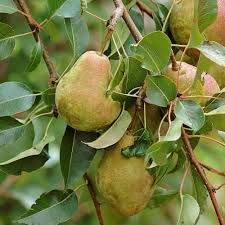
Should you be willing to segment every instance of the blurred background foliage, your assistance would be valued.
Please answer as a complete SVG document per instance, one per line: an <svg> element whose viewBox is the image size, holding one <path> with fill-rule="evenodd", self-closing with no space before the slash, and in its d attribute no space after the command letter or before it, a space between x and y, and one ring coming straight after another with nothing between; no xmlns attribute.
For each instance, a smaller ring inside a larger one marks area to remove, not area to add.
<svg viewBox="0 0 225 225"><path fill-rule="evenodd" d="M59 158L59 146L60 140L50 145L50 159L43 168L31 173L24 173L18 177L12 176L6 177L6 174L0 172L0 225L11 225L15 219L29 208L42 193L62 187L63 183L63 179L60 171ZM16 46L11 57L0 62L0 82L11 81L19 81L26 84L34 90L40 91L45 90L48 86L48 72L43 59L34 72L27 73L26 70L35 41L32 35L27 35L16 39ZM151 209L147 208L139 214L127 219L121 217L105 204L102 205L102 211L106 225L172 225L176 224L180 206L179 194L174 199L158 208ZM73 53L67 36L63 19L59 17L55 17L52 21L47 24L41 34L44 42L48 49L52 60L59 74L63 72L73 57ZM79 180L76 185L79 187L77 191L79 198L79 208L72 219L63 225L97 225L98 221L96 217L95 210L86 187L83 180ZM209 143L205 141L201 141L195 150L198 157L204 163L225 172L225 149L214 144ZM89 44L88 49L95 50L99 48L106 31L104 24L85 12L84 17L88 25L89 33ZM88 11L106 20L110 17L111 12L114 7L111 0L92 0L88 5ZM10 15L8 14L0 14L0 21L5 22L13 27L17 34L31 32L23 16L18 13ZM27 2L35 19L41 23L48 15L48 6L46 0L31 1L31 0ZM166 176L161 183L161 187L178 191L184 170L180 170L174 174ZM209 199L206 211L198 223L200 225L214 225L218 224L213 208ZM152 19L144 15L145 33L147 33L155 30L155 25ZM211 181L217 185L225 182L224 178L215 175L211 173L207 173ZM217 194L218 201L225 206L225 189L220 189ZM188 178L185 184L184 193L192 193L191 185L192 179ZM171 3L170 0L161 0L160 2L164 4L169 8ZM3 192L7 189L7 193Z"/></svg>

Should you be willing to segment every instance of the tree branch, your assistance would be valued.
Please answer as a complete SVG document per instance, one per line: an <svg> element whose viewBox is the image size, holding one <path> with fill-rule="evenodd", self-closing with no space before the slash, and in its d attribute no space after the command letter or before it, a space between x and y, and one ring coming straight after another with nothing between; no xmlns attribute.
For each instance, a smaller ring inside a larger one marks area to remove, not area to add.
<svg viewBox="0 0 225 225"><path fill-rule="evenodd" d="M45 62L49 72L50 79L49 84L52 86L54 86L57 79L58 79L58 75L52 62L50 59L49 54L42 40L39 35L39 33L41 29L41 27L32 16L30 11L25 1L23 0L13 0L17 2L18 6L24 14L23 14L31 30L35 32L33 32L34 39L35 37L36 42L40 42L43 52L43 58Z"/></svg>
<svg viewBox="0 0 225 225"><path fill-rule="evenodd" d="M213 205L219 221L220 225L225 225L225 222L223 218L222 213L220 209L219 205L216 199L215 194L216 191L212 184L209 181L201 165L195 156L193 152L193 150L189 140L188 135L183 127L182 127L181 133L182 131L182 138L185 146L184 146L190 161L194 166L201 177L208 191Z"/></svg>
<svg viewBox="0 0 225 225"><path fill-rule="evenodd" d="M203 163L200 163L200 165L209 171L213 173L218 175L223 176L225 177L225 172L222 172L218 170Z"/></svg>
<svg viewBox="0 0 225 225"><path fill-rule="evenodd" d="M152 18L153 18L153 15L151 9L149 9L147 5L144 3L140 1L137 1L136 4L141 11L145 13Z"/></svg>
<svg viewBox="0 0 225 225"><path fill-rule="evenodd" d="M95 207L96 212L98 219L100 225L104 225L104 221L102 216L100 208L100 204L97 199L93 188L90 180L86 172L85 175L83 177L86 182L87 182L87 186L91 197Z"/></svg>

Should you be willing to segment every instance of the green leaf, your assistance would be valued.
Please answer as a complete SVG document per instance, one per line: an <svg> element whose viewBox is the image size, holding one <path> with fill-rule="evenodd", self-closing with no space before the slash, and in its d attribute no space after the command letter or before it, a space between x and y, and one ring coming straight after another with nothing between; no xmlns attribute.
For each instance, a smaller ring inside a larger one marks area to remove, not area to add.
<svg viewBox="0 0 225 225"><path fill-rule="evenodd" d="M212 42L206 41L196 47L198 49L199 49L202 54L209 59L217 64L221 66L225 66L225 47L222 45L216 42Z"/></svg>
<svg viewBox="0 0 225 225"><path fill-rule="evenodd" d="M199 216L200 212L200 208L196 200L191 196L187 194L182 196L182 201L180 213L178 223L177 221L177 225L195 225L195 223L197 219Z"/></svg>
<svg viewBox="0 0 225 225"><path fill-rule="evenodd" d="M221 121L224 121L225 119L225 105L223 105L219 107L214 110L209 112L210 113L205 113L206 116L212 124L212 126L218 130L225 131L225 123Z"/></svg>
<svg viewBox="0 0 225 225"><path fill-rule="evenodd" d="M155 105L163 107L167 107L167 106L170 102L176 98L177 92L175 83L173 82L168 78L164 76L147 76L146 81L147 85L147 89L146 93L147 97L147 102L151 103Z"/></svg>
<svg viewBox="0 0 225 225"><path fill-rule="evenodd" d="M26 110L30 109L34 102L35 98L35 97L30 89L25 85L21 83L15 82L6 82L1 84L0 85L0 117L13 115L17 113L26 111Z"/></svg>
<svg viewBox="0 0 225 225"><path fill-rule="evenodd" d="M225 89L221 90L221 92L217 94L214 95L214 97L216 97L216 98L213 98L206 102L206 106L205 106L207 110L211 111L216 109L219 108L221 106L225 105ZM217 100L216 98L218 98ZM221 99L219 99L220 97Z"/></svg>
<svg viewBox="0 0 225 225"><path fill-rule="evenodd" d="M171 153L175 150L176 150L176 146L177 146L175 142L161 141L155 143L148 148L146 152L145 162L148 163L149 160L152 159L156 165L162 166L162 165L166 164L168 158Z"/></svg>
<svg viewBox="0 0 225 225"><path fill-rule="evenodd" d="M122 88L125 94L126 93L130 92L133 89L137 87L142 86L146 77L147 73L147 72L145 69L141 68L141 63L136 59L132 57L129 57L128 60L127 67L126 76L123 83Z"/></svg>
<svg viewBox="0 0 225 225"><path fill-rule="evenodd" d="M50 13L51 18L52 17L55 15L60 16L66 18L70 18L74 17L81 14L81 10L80 6L81 8L80 0L56 0L58 1L52 0L48 0L48 4Z"/></svg>
<svg viewBox="0 0 225 225"><path fill-rule="evenodd" d="M134 157L138 157L145 156L146 151L148 148L150 144L148 143L150 142L144 141L139 141L137 142L133 145L122 150L121 154L127 158Z"/></svg>
<svg viewBox="0 0 225 225"><path fill-rule="evenodd" d="M178 195L178 192L174 190L167 190L163 188L158 187L154 192L154 193L152 197L147 206L148 208L153 209L161 206L162 205L163 205L168 202L174 198Z"/></svg>
<svg viewBox="0 0 225 225"><path fill-rule="evenodd" d="M89 42L89 33L87 25L83 18L79 16L72 18L67 18L65 19L65 23L66 31L74 53L75 58L77 58L87 49Z"/></svg>
<svg viewBox="0 0 225 225"><path fill-rule="evenodd" d="M4 117L0 118L0 146L3 145L12 143L22 136L24 133L25 129L25 125L20 123L16 120L10 117Z"/></svg>
<svg viewBox="0 0 225 225"><path fill-rule="evenodd" d="M199 130L203 126L205 122L205 118L204 113L201 107L195 102L191 100L184 100L182 101L178 100L174 109L174 110L176 117L183 121L184 124L192 128L195 132Z"/></svg>
<svg viewBox="0 0 225 225"><path fill-rule="evenodd" d="M13 1L14 0L1 0L0 5L0 13L6 13L11 14L17 11L17 8Z"/></svg>
<svg viewBox="0 0 225 225"><path fill-rule="evenodd" d="M46 90L42 93L42 99L45 103L46 105L50 106L54 106L55 104L55 94L56 88L50 88Z"/></svg>
<svg viewBox="0 0 225 225"><path fill-rule="evenodd" d="M31 72L35 70L39 64L41 60L42 54L42 50L41 43L39 42L37 42L33 48L31 55L29 64L26 70L29 72Z"/></svg>
<svg viewBox="0 0 225 225"><path fill-rule="evenodd" d="M169 60L171 52L171 42L167 35L162 32L156 31L158 32L153 32L147 35L137 44L131 46L134 53L134 57L142 63L142 67L148 70L153 73L160 74L162 70L166 67L169 62Z"/></svg>
<svg viewBox="0 0 225 225"><path fill-rule="evenodd" d="M67 127L66 132L63 138L62 144L61 145L60 156L60 160L61 170L64 178L65 186L68 187L74 187L74 182L81 177L82 177L89 167L92 160L95 154L96 150L84 144L83 141L89 141L94 139L92 138L96 138L96 134L94 133L80 132L75 130L68 126Z"/></svg>
<svg viewBox="0 0 225 225"><path fill-rule="evenodd" d="M76 195L74 191L69 189L70 190L63 190L65 191L57 190L52 190L51 192L42 194L36 201L29 211L18 220L15 222L31 225L39 225L43 224L48 225L54 225L65 222L71 218L76 210L78 206L78 201Z"/></svg>
<svg viewBox="0 0 225 225"><path fill-rule="evenodd" d="M183 121L177 118L175 118L175 120L171 122L171 124L166 134L166 136L160 138L160 141L177 141L181 136L181 128L183 124Z"/></svg>
<svg viewBox="0 0 225 225"><path fill-rule="evenodd" d="M6 59L7 58L11 55L13 50L15 46L15 39L11 37L15 36L15 32L12 27L7 24L0 22L0 32L1 30L0 37L0 60ZM0 7L1 9L1 5Z"/></svg>
<svg viewBox="0 0 225 225"><path fill-rule="evenodd" d="M195 195L195 197L200 207L201 214L202 213L203 213L207 205L207 201L208 193L207 189L199 174L193 166L192 166L191 170L192 172L193 184Z"/></svg>
<svg viewBox="0 0 225 225"><path fill-rule="evenodd" d="M99 138L92 142L84 142L89 146L98 149L102 149L110 146L118 142L122 137L126 131L129 126L131 122L131 117L129 113L130 112L124 111L123 110L118 118L108 130L99 137Z"/></svg>
<svg viewBox="0 0 225 225"><path fill-rule="evenodd" d="M112 94L112 93L114 90L120 83L121 82L125 72L125 60L127 60L122 57L120 57L115 73L112 80L111 81L108 87L107 92L108 95Z"/></svg>
<svg viewBox="0 0 225 225"><path fill-rule="evenodd" d="M202 32L214 22L216 21L217 17L217 13L218 9L217 5L217 1L207 0L198 0L198 25L200 32Z"/></svg>

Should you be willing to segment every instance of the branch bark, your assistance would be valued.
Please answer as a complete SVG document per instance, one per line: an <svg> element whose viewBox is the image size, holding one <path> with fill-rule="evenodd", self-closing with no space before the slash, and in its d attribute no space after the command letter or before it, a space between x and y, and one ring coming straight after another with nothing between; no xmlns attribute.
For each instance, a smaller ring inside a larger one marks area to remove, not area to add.
<svg viewBox="0 0 225 225"><path fill-rule="evenodd" d="M210 166L203 163L200 163L200 165L209 171L213 173L218 175L223 176L225 177L225 172L222 172L212 167L210 167Z"/></svg>
<svg viewBox="0 0 225 225"><path fill-rule="evenodd" d="M152 18L153 18L153 15L151 9L149 9L147 5L146 5L142 2L141 1L137 1L136 4L141 11L145 13Z"/></svg>
<svg viewBox="0 0 225 225"><path fill-rule="evenodd" d="M105 225L104 222L101 212L100 208L100 204L97 199L92 185L90 180L86 172L85 175L83 177L86 182L87 182L87 186L91 197L94 205L95 207L96 212L98 219L100 225Z"/></svg>
<svg viewBox="0 0 225 225"><path fill-rule="evenodd" d="M30 11L25 1L23 0L14 0L17 4L18 6L24 14L23 14L31 30L35 32L33 32L34 39L35 37L36 42L40 42L43 52L43 58L46 64L47 68L49 72L50 79L49 81L49 85L54 86L58 78L58 75L54 66L49 56L47 49L42 40L40 37L39 33L41 29L41 27L37 22L32 16Z"/></svg>
<svg viewBox="0 0 225 225"><path fill-rule="evenodd" d="M215 196L216 191L212 184L209 181L201 165L195 156L193 152L193 150L189 140L188 135L183 127L182 128L181 133L182 131L182 138L185 146L184 146L190 161L194 166L201 177L208 191L213 205L219 221L220 225L225 225L225 222L223 217L219 205Z"/></svg>

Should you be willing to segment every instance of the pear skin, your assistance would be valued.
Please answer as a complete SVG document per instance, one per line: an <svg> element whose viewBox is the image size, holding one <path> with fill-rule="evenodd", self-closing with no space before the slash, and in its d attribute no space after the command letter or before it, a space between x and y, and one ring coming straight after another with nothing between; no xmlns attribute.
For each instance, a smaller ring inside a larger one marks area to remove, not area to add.
<svg viewBox="0 0 225 225"><path fill-rule="evenodd" d="M91 131L97 131L105 128L111 124L118 116L121 110L121 105L118 101L113 101L111 97L106 95L106 91L112 78L111 67L109 60L105 55L101 55L97 52L93 51L88 51L82 55L71 69L60 81L56 90L56 106L61 117L72 127L77 130L90 132Z"/></svg>
<svg viewBox="0 0 225 225"><path fill-rule="evenodd" d="M154 189L154 179L147 171L144 166L144 157L136 157L126 158L121 154L121 150L126 147L130 146L134 144L134 137L129 134L125 134L119 142L113 146L107 149L99 165L96 176L96 183L99 191L109 204L117 211L124 216L128 217L136 214L145 208L151 197L153 193Z"/></svg>

